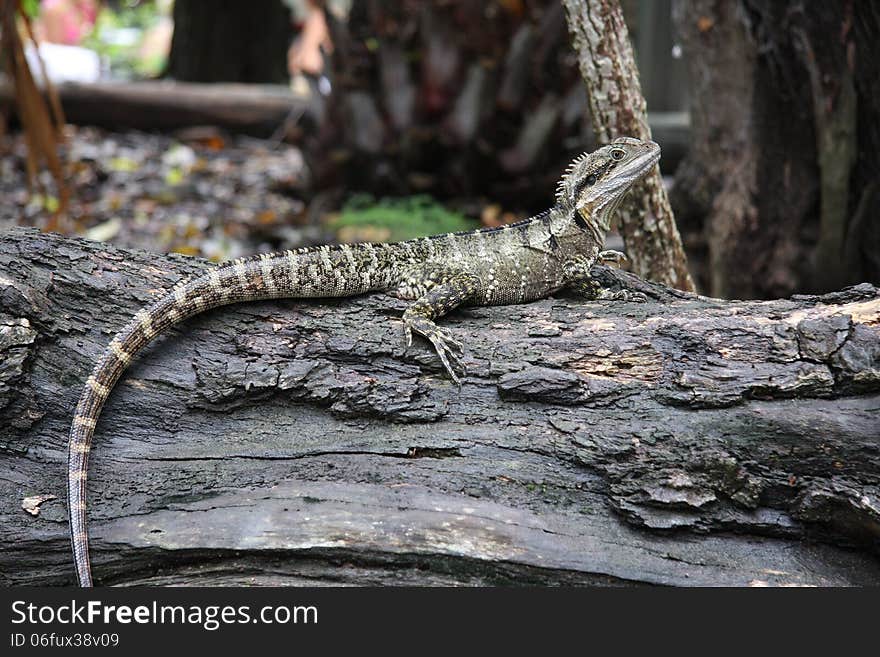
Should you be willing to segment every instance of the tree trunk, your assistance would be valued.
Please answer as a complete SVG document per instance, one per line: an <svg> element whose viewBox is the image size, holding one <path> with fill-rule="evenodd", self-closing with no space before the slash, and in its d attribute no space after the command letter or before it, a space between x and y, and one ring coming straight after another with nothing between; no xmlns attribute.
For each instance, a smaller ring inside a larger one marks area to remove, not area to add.
<svg viewBox="0 0 880 657"><path fill-rule="evenodd" d="M293 35L290 13L285 4L279 0L252 0L245 2L234 0L215 0L208 2L197 0L176 0L173 11L174 28L167 74L177 80L195 82L285 83L289 78L287 68L287 50Z"/></svg>
<svg viewBox="0 0 880 657"><path fill-rule="evenodd" d="M867 284L828 295L762 303L728 302L685 294L604 269L596 273L649 293L648 304L550 299L526 305L463 310L443 323L469 346L468 375L461 390L449 381L433 353L421 343L404 350L397 320L404 303L383 294L346 300L260 302L219 309L187 322L141 354L111 397L98 426L88 481L94 569L99 584L615 584L736 585L757 584L880 584L880 421L880 292ZM0 518L0 584L72 584L64 495L67 431L85 378L112 335L135 311L182 278L212 266L196 259L122 250L98 243L17 229L0 236Z"/></svg>
<svg viewBox="0 0 880 657"><path fill-rule="evenodd" d="M616 137L623 136L650 139L646 105L641 89L628 32L618 0L564 0L569 28L577 55L580 71L586 85L593 130L599 143L606 143ZM633 269L640 276L684 290L693 290L694 286L688 271L687 261L658 167L636 187L620 209L621 231Z"/></svg>
<svg viewBox="0 0 880 657"><path fill-rule="evenodd" d="M880 11L876 3L847 1L831 3L751 0L723 3L706 0L677 0L675 17L691 76L693 148L678 173L672 199L683 230L689 233L704 226L707 267L702 279L711 294L729 298L772 298L798 291L821 292L864 280L880 281L880 232L876 218L880 213L880 185L876 182L880 163L880 105L876 66L880 53Z"/></svg>

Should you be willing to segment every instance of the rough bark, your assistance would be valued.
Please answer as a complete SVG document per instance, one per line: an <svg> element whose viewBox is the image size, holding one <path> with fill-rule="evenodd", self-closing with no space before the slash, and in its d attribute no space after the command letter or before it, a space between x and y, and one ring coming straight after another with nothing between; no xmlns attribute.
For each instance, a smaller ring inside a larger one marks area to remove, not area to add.
<svg viewBox="0 0 880 657"><path fill-rule="evenodd" d="M237 305L195 317L141 354L112 396L97 429L89 480L95 575L99 584L286 584L309 583L402 584L880 584L880 292L867 284L829 295L768 302L727 302L689 295L604 269L601 275L640 287L653 298L646 304L605 303L556 298L520 306L469 309L452 315L444 324L469 345L469 376L460 390L447 379L433 354L422 344L404 350L397 322L403 302L383 295L328 302L277 301ZM20 229L0 236L0 422L0 584L71 584L64 492L67 429L83 382L109 337L141 306L177 281L211 266L199 260L137 252Z"/></svg>
<svg viewBox="0 0 880 657"><path fill-rule="evenodd" d="M247 2L236 0L215 0L208 2L197 0L179 0L174 3L173 16L175 26L168 63L168 75L177 80L195 82L283 83L289 79L287 68L287 50L294 33L289 10L281 0L251 0Z"/></svg>
<svg viewBox="0 0 880 657"><path fill-rule="evenodd" d="M732 245L746 242L737 238L739 233L754 228L756 212L753 199L756 180L754 147L751 143L750 115L742 109L752 104L755 52L741 24L736 3L705 4L675 4L677 26L689 58L692 106L692 144L689 156L677 172L673 198L683 231L697 233L703 228L702 215L710 207L715 208L705 220L705 241L706 267L700 286L717 297L737 296L754 276L758 260L765 258L764 249L753 249L749 259ZM696 25L700 16L712 21L710 30L705 22ZM711 19L703 13L711 6L715 9ZM749 234L753 244L759 241L759 236ZM698 36L697 31L701 26L705 33Z"/></svg>
<svg viewBox="0 0 880 657"><path fill-rule="evenodd" d="M693 234L703 227L708 266L701 279L711 294L728 298L772 298L798 291L822 292L864 280L880 281L880 231L875 220L880 212L877 173L880 168L880 103L877 99L876 63L880 54L880 11L876 3L743 0L721 3L710 0L676 0L675 17L691 78L692 149L676 176L672 199L683 232Z"/></svg>
<svg viewBox="0 0 880 657"><path fill-rule="evenodd" d="M628 32L618 0L563 0L581 74L586 85L593 130L598 142L603 143L619 136L630 136L645 139L651 138L646 105L641 89ZM658 167L636 187L620 210L620 230L632 262L633 271L643 277L684 290L694 290L694 285L688 270L686 257Z"/></svg>

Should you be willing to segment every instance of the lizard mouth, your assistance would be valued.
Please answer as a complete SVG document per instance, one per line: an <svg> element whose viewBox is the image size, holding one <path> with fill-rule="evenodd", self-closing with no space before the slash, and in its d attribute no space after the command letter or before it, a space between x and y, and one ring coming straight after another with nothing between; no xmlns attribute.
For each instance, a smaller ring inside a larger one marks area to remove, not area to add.
<svg viewBox="0 0 880 657"><path fill-rule="evenodd" d="M646 174L661 159L661 150L658 144L652 141L644 142L645 151L628 162L618 171L618 175L622 181L634 182Z"/></svg>

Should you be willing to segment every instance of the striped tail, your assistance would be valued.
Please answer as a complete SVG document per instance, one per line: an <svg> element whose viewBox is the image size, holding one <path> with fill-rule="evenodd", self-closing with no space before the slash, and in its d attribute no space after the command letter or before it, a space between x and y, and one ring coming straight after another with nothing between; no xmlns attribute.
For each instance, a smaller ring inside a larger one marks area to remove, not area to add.
<svg viewBox="0 0 880 657"><path fill-rule="evenodd" d="M368 245L324 247L272 254L265 254L214 268L206 274L180 285L150 306L140 311L111 341L87 381L76 408L69 437L68 462L68 508L73 556L79 584L84 587L92 586L86 512L86 488L88 457L96 424L103 406L111 391L137 353L159 334L187 318L213 308L242 301L289 297L294 298L349 296L387 288L393 284L393 253L388 245Z"/></svg>

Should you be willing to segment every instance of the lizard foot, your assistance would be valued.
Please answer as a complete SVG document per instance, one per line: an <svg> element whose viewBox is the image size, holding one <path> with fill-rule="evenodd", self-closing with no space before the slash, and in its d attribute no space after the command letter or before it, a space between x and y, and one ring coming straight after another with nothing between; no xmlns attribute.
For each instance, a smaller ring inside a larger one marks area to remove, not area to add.
<svg viewBox="0 0 880 657"><path fill-rule="evenodd" d="M432 321L422 317L404 317L404 335L407 348L411 346L413 330L430 341L450 377L460 386L461 381L455 369L460 370L463 377L467 373L466 368L461 359L464 351L463 345L449 334L449 332L436 326Z"/></svg>
<svg viewBox="0 0 880 657"><path fill-rule="evenodd" d="M628 257L623 253L615 250L603 250L597 256L597 260L604 262L612 262L618 265L628 261Z"/></svg>

